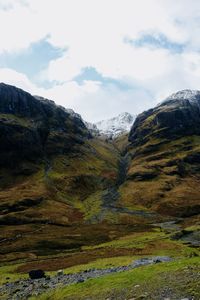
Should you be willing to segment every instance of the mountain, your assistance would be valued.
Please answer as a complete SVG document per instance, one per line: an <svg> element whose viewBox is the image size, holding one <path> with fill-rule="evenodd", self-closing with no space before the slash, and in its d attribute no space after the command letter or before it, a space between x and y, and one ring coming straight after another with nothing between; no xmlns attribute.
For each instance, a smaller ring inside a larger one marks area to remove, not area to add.
<svg viewBox="0 0 200 300"><path fill-rule="evenodd" d="M110 218L105 204L109 199L107 195L107 189L113 187L118 179L118 167L120 155L116 147L110 143L93 138L79 115L70 110L56 105L53 101L32 95L18 88L1 83L0 88L0 136L1 140L0 147L0 217L1 235L0 240L7 241L1 245L0 259L2 254L5 259L11 259L13 254L16 257L28 257L30 253L48 253L55 252L64 247L72 247L79 248L81 244L94 243L95 240L107 241L110 229L116 231L113 227L109 229L103 225L93 231L100 231L97 237L92 230L88 231L88 224L99 223ZM70 234L72 226L77 232L77 238L75 242L73 236L67 239L63 237ZM38 233L37 228L42 228ZM15 239L16 234L19 238ZM23 243L27 244L26 248Z"/></svg>
<svg viewBox="0 0 200 300"><path fill-rule="evenodd" d="M169 139L174 139L183 135L199 134L199 128L200 120L199 116L200 112L200 91L183 90L171 95L160 104L156 107L145 112L138 116L135 123L131 130L130 136L129 140L133 142L136 138L137 142L143 143L146 139L151 137L152 135L160 137L169 137Z"/></svg>
<svg viewBox="0 0 200 300"><path fill-rule="evenodd" d="M129 132L130 129L134 121L135 117L129 113L125 112L118 115L119 116L106 120L100 121L95 124L97 128L99 131L100 135L104 135L109 137L110 138L115 138L120 135L125 133Z"/></svg>
<svg viewBox="0 0 200 300"><path fill-rule="evenodd" d="M105 138L93 132L97 130L95 125L85 123L79 114L71 110L56 105L53 101L37 96L33 96L23 90L1 83L0 88L0 249L0 284L5 283L0 289L0 299L25 298L34 294L39 299L51 298L56 299L77 299L77 295L81 295L80 299L106 299L111 296L113 299L138 298L160 299L164 296L178 298L199 296L198 260L200 239L199 221L200 203L199 199L200 191L200 91L181 91L169 97L157 106L139 115L127 134L134 117L126 113L103 123L102 127L111 138ZM48 285L40 278L34 288L31 280L19 280L27 277L30 270L59 271L47 277ZM95 279L95 290L92 281L88 289L87 279L92 275L111 274L112 276ZM68 273L75 285L66 286L65 277L70 285ZM38 295L45 291L49 292L45 297ZM152 256L155 263L147 268L146 262L152 264ZM182 282L186 289L183 296ZM137 269L130 270L136 263ZM134 273L130 281L130 272ZM188 269L191 274L188 278Z"/></svg>
<svg viewBox="0 0 200 300"><path fill-rule="evenodd" d="M0 145L1 165L13 167L25 161L29 161L30 162L42 160L56 154L62 154L70 152L78 144L82 144L85 138L89 138L90 134L81 119L68 113L64 108L56 105L53 101L38 97L37 98L32 96L28 93L15 87L0 83L0 129L1 143Z"/></svg>
<svg viewBox="0 0 200 300"><path fill-rule="evenodd" d="M96 123L94 123L88 122L82 119L81 115L80 115L76 113L71 109L67 109L63 108L67 112L72 116L73 116L80 119L85 125L88 130L93 137L104 136L112 139L129 132L130 129L134 121L135 117L129 113L125 112L120 114L116 117L107 120L103 120ZM36 98L41 99L41 96Z"/></svg>
<svg viewBox="0 0 200 300"><path fill-rule="evenodd" d="M192 216L199 214L200 210L199 196L200 194L200 178L199 174L200 168L200 91L183 90L171 95L160 104L154 108L144 112L137 117L131 129L129 136L129 153L132 157L128 172L126 185L120 189L123 195L123 203L134 205L143 205L163 214L169 214L181 217ZM128 193L129 199L126 198Z"/></svg>
<svg viewBox="0 0 200 300"><path fill-rule="evenodd" d="M68 109L70 108L67 109L63 107L61 108L63 109L73 117L77 118L82 121L88 130L89 132L92 136L96 136L100 135L100 133L96 125L92 123L88 122L84 120L83 119L80 114L76 113L73 109ZM38 96L35 96L36 98L40 100L43 97Z"/></svg>

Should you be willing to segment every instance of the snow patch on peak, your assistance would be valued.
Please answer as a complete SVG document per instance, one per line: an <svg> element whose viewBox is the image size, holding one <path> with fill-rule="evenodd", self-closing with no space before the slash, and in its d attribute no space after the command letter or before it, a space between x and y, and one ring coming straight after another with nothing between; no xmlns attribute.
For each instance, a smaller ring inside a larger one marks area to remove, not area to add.
<svg viewBox="0 0 200 300"><path fill-rule="evenodd" d="M164 102L170 100L187 100L191 101L191 102L195 100L196 102L196 98L199 97L200 97L200 91L198 90L194 90L186 89L184 90L179 91L175 93L174 93L166 98L164 101Z"/></svg>
<svg viewBox="0 0 200 300"><path fill-rule="evenodd" d="M100 135L104 135L109 137L110 138L114 138L124 133L129 132L130 129L135 119L135 116L130 114L130 113L125 112L118 115L118 116L107 120L103 120L95 124L97 127L99 131Z"/></svg>

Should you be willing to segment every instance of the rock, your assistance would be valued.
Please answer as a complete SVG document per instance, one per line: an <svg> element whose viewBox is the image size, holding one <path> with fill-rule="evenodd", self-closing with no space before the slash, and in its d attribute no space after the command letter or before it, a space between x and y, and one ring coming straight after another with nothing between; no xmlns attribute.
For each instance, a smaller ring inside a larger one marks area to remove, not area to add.
<svg viewBox="0 0 200 300"><path fill-rule="evenodd" d="M148 258L143 258L133 261L132 266L133 267L139 267L145 265L153 264L158 263L167 262L171 261L171 258L167 256L158 256L154 257Z"/></svg>
<svg viewBox="0 0 200 300"><path fill-rule="evenodd" d="M138 300L146 299L150 296L149 295L148 293L145 293L136 298Z"/></svg>
<svg viewBox="0 0 200 300"><path fill-rule="evenodd" d="M29 273L30 280L31 279L36 279L45 278L45 272L43 270L37 269L39 270L31 270Z"/></svg>
<svg viewBox="0 0 200 300"><path fill-rule="evenodd" d="M166 256L156 256L158 257L154 257L153 260L154 263L168 262L172 260L170 257Z"/></svg>
<svg viewBox="0 0 200 300"><path fill-rule="evenodd" d="M82 278L80 279L78 279L77 283L83 283L84 281L84 279Z"/></svg>
<svg viewBox="0 0 200 300"><path fill-rule="evenodd" d="M64 273L63 270L58 270L57 272L57 276L61 276L65 274Z"/></svg>
<svg viewBox="0 0 200 300"><path fill-rule="evenodd" d="M85 269L87 270L82 271L85 273L89 272L89 270Z"/></svg>

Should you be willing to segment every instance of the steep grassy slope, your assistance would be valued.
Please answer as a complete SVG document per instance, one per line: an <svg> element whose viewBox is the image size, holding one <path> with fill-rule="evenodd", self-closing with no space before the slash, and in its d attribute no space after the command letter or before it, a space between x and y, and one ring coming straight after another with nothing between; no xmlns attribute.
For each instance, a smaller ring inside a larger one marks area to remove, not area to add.
<svg viewBox="0 0 200 300"><path fill-rule="evenodd" d="M22 251L25 256L25 250L30 251L43 252L52 250L78 248L83 244L97 240L108 240L108 233L105 227L101 234L101 228L97 237L95 235L96 230L94 227L94 237L92 231L88 233L87 224L98 223L107 219L106 212L103 208L103 194L106 189L114 184L118 175L118 153L112 145L96 140L88 140L75 152L67 155L57 155L48 161L48 170L43 162L37 166L37 170L34 174L28 175L20 174L17 178L7 170L4 174L6 182L10 181L10 185L0 191L0 199L1 215L0 219L1 229L1 253L18 252L19 256ZM79 224L85 224L86 228L83 227ZM75 229L69 228L75 225ZM74 229L77 233L73 234Z"/></svg>
<svg viewBox="0 0 200 300"><path fill-rule="evenodd" d="M92 232L88 232L88 224L100 222L107 219L107 212L103 207L106 202L104 195L106 189L114 185L118 176L118 169L119 153L111 144L101 140L91 139L90 134L79 116L75 114L71 114L63 108L55 105L53 101L33 97L20 89L0 83L0 135L1 139L0 148L1 161L0 166L0 199L1 255L2 259L10 259L37 255L37 253L44 253L58 251L65 248L68 252L71 248L79 249L80 245L97 240L103 241L108 240L109 233L106 229L96 237ZM78 232L71 234L73 230ZM74 225L74 229L69 228ZM99 231L94 228L94 232Z"/></svg>
<svg viewBox="0 0 200 300"><path fill-rule="evenodd" d="M0 153L2 159L0 165L0 222L1 236L0 243L1 247L0 257L3 261L23 258L30 259L45 255L57 254L61 251L66 252L75 252L80 250L82 246L91 245L107 241L135 230L142 230L155 216L139 214L123 208L120 204L120 195L117 190L125 179L128 162L124 155L127 142L127 137L120 138L113 143L101 138L93 139L79 116L55 105L53 101L47 100L39 97L35 98L23 91L14 87L0 84L0 132L1 138Z"/></svg>
<svg viewBox="0 0 200 300"><path fill-rule="evenodd" d="M199 129L200 115L199 106L200 100L198 94L192 103L187 99L179 99L178 96L163 103L155 108L148 111L138 116L129 136L130 145L129 150L131 161L127 176L127 180L120 189L123 204L129 207L136 205L141 205L154 210L160 213L180 217L187 217L199 214L200 210L200 178L199 174L200 168L200 134Z"/></svg>

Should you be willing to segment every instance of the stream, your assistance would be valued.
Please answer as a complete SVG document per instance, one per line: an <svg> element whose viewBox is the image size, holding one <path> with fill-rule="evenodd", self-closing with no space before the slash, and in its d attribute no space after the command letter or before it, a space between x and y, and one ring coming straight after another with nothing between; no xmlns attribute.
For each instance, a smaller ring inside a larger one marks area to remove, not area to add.
<svg viewBox="0 0 200 300"><path fill-rule="evenodd" d="M15 282L7 283L1 286L0 287L0 298L11 300L15 300L26 299L31 296L37 296L42 293L46 292L50 290L66 286L72 284L79 284L91 278L95 278L110 274L121 272L128 271L132 269L140 267L154 264L168 262L172 260L169 256L157 256L155 257L143 258L133 261L130 265L124 266L112 267L104 269L91 269L85 270L81 272L72 274L66 274L62 271L58 271L57 275L51 276L53 277L46 276L46 278L34 279L27 279L19 280Z"/></svg>

